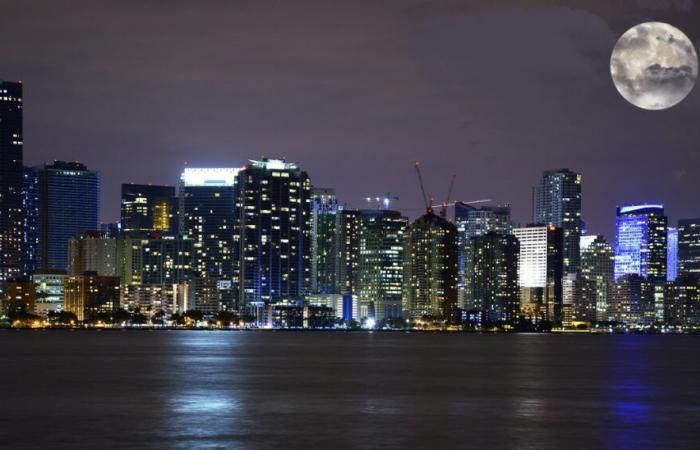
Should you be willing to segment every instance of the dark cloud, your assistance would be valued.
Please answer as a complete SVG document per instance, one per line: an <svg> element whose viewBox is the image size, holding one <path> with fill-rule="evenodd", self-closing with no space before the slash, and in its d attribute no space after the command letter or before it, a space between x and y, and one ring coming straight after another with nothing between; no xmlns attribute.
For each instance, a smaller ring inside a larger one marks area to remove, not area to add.
<svg viewBox="0 0 700 450"><path fill-rule="evenodd" d="M665 200L672 217L697 215L700 177L675 177L678 168L700 165L699 95L695 92L671 110L649 114L626 103L616 92L609 75L611 49L627 28L650 19L673 23L693 39L700 37L700 15L689 2L517 1L386 0L382 1L241 1L47 2L0 2L1 78L24 80L26 104L26 160L32 163L58 158L81 160L102 171L104 220L114 220L118 214L119 184L124 181L175 183L185 160L194 165L242 165L247 158L283 154L307 168L316 185L336 186L341 200L360 207L365 196L392 191L401 196L398 206L415 213L421 202L411 163L422 159L428 188L437 199L445 195L450 174L457 172L456 197L465 199L486 198L512 202L517 220L529 221L530 188L543 168L568 166L584 173L584 214L592 231L610 232L616 203Z"/></svg>

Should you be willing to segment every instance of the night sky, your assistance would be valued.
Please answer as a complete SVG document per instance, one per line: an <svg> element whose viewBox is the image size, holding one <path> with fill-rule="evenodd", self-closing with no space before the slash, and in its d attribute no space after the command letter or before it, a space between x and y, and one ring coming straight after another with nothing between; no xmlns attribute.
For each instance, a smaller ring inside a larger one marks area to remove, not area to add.
<svg viewBox="0 0 700 450"><path fill-rule="evenodd" d="M451 174L457 173L454 198L466 200L485 198L512 203L514 220L527 223L531 215L531 188L544 169L566 167L583 172L583 215L591 231L611 236L616 204L634 202L663 202L672 221L700 215L700 93L698 87L676 107L663 111L645 111L628 104L616 91L609 73L610 54L618 37L631 26L649 20L665 21L681 29L697 46L700 42L700 6L690 1L410 1L170 1L0 2L0 80L23 80L25 107L24 164L32 165L55 159L78 160L102 173L102 221L117 221L121 182L175 184L186 160L192 167L241 166L250 158L283 156L307 169L315 186L335 187L340 201L356 207L365 207L364 197L391 192L401 198L394 206L415 217L422 204L412 162L421 160L428 191L440 201L445 197Z"/></svg>

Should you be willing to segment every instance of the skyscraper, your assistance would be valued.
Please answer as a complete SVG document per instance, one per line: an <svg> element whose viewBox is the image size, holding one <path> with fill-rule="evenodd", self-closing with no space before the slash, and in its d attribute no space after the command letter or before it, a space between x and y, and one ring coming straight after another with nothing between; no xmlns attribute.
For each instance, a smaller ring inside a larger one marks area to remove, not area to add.
<svg viewBox="0 0 700 450"><path fill-rule="evenodd" d="M39 192L39 237L38 266L40 270L68 270L68 243L71 238L86 231L97 230L98 226L100 181L98 172L90 171L83 163L57 161L33 168L37 176Z"/></svg>
<svg viewBox="0 0 700 450"><path fill-rule="evenodd" d="M500 206L492 206L486 205L477 207L459 201L455 205L455 223L458 235L458 305L465 310L470 310L478 307L474 304L471 289L472 283L469 277L473 270L471 263L471 252L470 239L490 231L502 234L511 234L510 205Z"/></svg>
<svg viewBox="0 0 700 450"><path fill-rule="evenodd" d="M23 202L22 206L23 212L23 254L22 275L26 277L31 277L36 270L39 232L39 217L38 204L39 198L38 181L35 173L32 168L23 167Z"/></svg>
<svg viewBox="0 0 700 450"><path fill-rule="evenodd" d="M358 296L359 306L359 316L381 320L387 318L402 317L402 295L404 260L404 236L408 222L408 218L402 216L400 212L391 210L377 209L379 210L361 210L359 218L359 255L355 279L355 292Z"/></svg>
<svg viewBox="0 0 700 450"><path fill-rule="evenodd" d="M430 210L414 221L406 231L404 254L404 288L403 301L404 315L408 318L424 318L455 323L457 310L457 228L450 222Z"/></svg>
<svg viewBox="0 0 700 450"><path fill-rule="evenodd" d="M239 168L186 168L182 173L178 190L180 218L180 233L193 241L193 275L198 278L211 279L209 283L202 281L195 284L195 298L208 298L207 305L216 303L212 300L215 296L224 308L235 308L234 275L234 249L236 242L234 238L236 222L235 207L235 186ZM203 291L197 291L197 286L201 287Z"/></svg>
<svg viewBox="0 0 700 450"><path fill-rule="evenodd" d="M321 188L313 188L311 195L311 288L311 294L331 294L338 293L336 266L336 234L338 205L333 189Z"/></svg>
<svg viewBox="0 0 700 450"><path fill-rule="evenodd" d="M533 222L537 224L552 225L562 229L563 237L563 255L564 273L577 273L579 266L579 247L581 232L581 175L568 169L545 170L538 185L533 188Z"/></svg>
<svg viewBox="0 0 700 450"><path fill-rule="evenodd" d="M672 281L676 279L678 275L678 228L668 227L667 232L667 272L666 281Z"/></svg>
<svg viewBox="0 0 700 450"><path fill-rule="evenodd" d="M177 214L174 203L175 193L175 188L171 186L128 184L122 184L121 191L121 229L125 232L142 232L157 231L178 233L176 229L171 229L172 216Z"/></svg>
<svg viewBox="0 0 700 450"><path fill-rule="evenodd" d="M94 272L98 275L103 276L117 276L117 238L97 231L92 231L83 233L70 239L68 248L69 252L69 264L68 275L81 275L86 272Z"/></svg>
<svg viewBox="0 0 700 450"><path fill-rule="evenodd" d="M336 224L335 265L337 292L344 295L352 295L356 292L357 275L359 260L359 248L361 224L360 214L358 210L340 208L336 216Z"/></svg>
<svg viewBox="0 0 700 450"><path fill-rule="evenodd" d="M667 270L667 218L664 214L663 205L646 205L638 205L622 206L617 208L615 250L614 276L616 281L626 274L636 274L642 277L657 281L665 281Z"/></svg>
<svg viewBox="0 0 700 450"><path fill-rule="evenodd" d="M700 280L700 217L693 219L683 219L678 221L678 265L679 275L692 277Z"/></svg>
<svg viewBox="0 0 700 450"><path fill-rule="evenodd" d="M601 236L581 236L581 268L580 272L581 292L575 308L575 319L586 321L603 321L612 320L610 313L610 305L613 293L613 264L614 258L612 246Z"/></svg>
<svg viewBox="0 0 700 450"><path fill-rule="evenodd" d="M3 293L5 282L9 280L22 275L24 258L23 235L22 193L23 189L23 117L22 84L18 82L0 81L0 294Z"/></svg>
<svg viewBox="0 0 700 450"><path fill-rule="evenodd" d="M519 315L519 288L518 284L519 242L514 235L497 233L490 231L473 238L470 242L473 269L470 281L476 310L480 312L482 323L510 324L516 321Z"/></svg>
<svg viewBox="0 0 700 450"><path fill-rule="evenodd" d="M556 323L561 322L562 318L563 238L562 230L554 225L531 225L512 229L520 244L519 275L520 298L521 315L534 321L547 320Z"/></svg>
<svg viewBox="0 0 700 450"><path fill-rule="evenodd" d="M311 282L311 189L309 177L298 165L277 159L264 159L260 161L252 161L238 174L236 203L237 212L238 257L234 259L238 264L238 294L242 306L257 308L276 303L295 302L308 293Z"/></svg>

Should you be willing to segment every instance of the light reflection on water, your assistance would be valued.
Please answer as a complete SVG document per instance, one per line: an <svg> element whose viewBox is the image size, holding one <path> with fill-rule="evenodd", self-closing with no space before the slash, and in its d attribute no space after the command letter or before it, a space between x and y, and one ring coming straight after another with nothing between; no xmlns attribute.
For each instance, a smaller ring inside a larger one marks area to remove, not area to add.
<svg viewBox="0 0 700 450"><path fill-rule="evenodd" d="M0 372L3 397L0 406L0 443L25 442L29 448L58 446L74 449L117 448L410 448L650 448L694 448L700 438L700 339L689 337L621 336L485 335L354 333L207 332L101 333L0 333L7 363Z"/></svg>

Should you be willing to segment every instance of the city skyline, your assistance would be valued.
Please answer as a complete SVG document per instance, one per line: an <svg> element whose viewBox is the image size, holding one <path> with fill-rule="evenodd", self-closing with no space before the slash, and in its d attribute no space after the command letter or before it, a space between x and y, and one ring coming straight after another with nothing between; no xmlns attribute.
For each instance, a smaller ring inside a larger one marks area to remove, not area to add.
<svg viewBox="0 0 700 450"><path fill-rule="evenodd" d="M615 207L626 203L664 203L671 222L698 214L691 194L700 190L700 181L687 170L700 162L700 138L691 113L700 103L697 89L675 108L653 114L629 106L615 91L608 72L609 54L618 36L630 26L651 17L673 23L697 42L698 10L687 3L606 5L591 1L565 2L556 7L537 1L508 3L524 15L482 1L463 7L443 1L432 4L385 2L380 5L359 5L339 15L331 4L314 8L306 15L292 5L235 7L223 5L173 10L164 17L158 38L149 25L160 11L155 5L140 5L134 13L140 17L118 41L105 38L123 15L107 6L102 11L87 3L82 10L93 18L89 23L71 16L57 5L46 4L39 12L14 4L2 19L2 36L15 44L5 53L3 79L22 79L27 87L25 115L26 166L54 160L79 160L102 174L102 222L117 220L121 182L175 185L186 160L190 167L236 167L261 156L284 156L306 168L316 186L335 187L338 198L354 207L363 207L363 199L390 191L401 197L396 207L414 217L420 214L420 194L410 174L414 159L423 163L428 188L438 200L446 194L445 178L456 172L455 199L492 198L498 203L511 203L513 219L524 224L530 215L528 191L542 170L568 167L583 174L583 216L591 233L602 233L612 240ZM340 160L348 173L363 173L363 189L355 189L354 176L340 176L335 166ZM31 36L21 25L31 13L35 22L52 24L33 28ZM545 38L562 26L574 31L556 42ZM245 27L228 29L226 17L240 17ZM525 73L549 73L548 77L516 77L512 66ZM275 34L260 33L252 24L264 30L277 23ZM369 15L375 19L367 23L356 19ZM485 41L474 37L486 34L494 37ZM290 21L304 26L289 28Z"/></svg>

